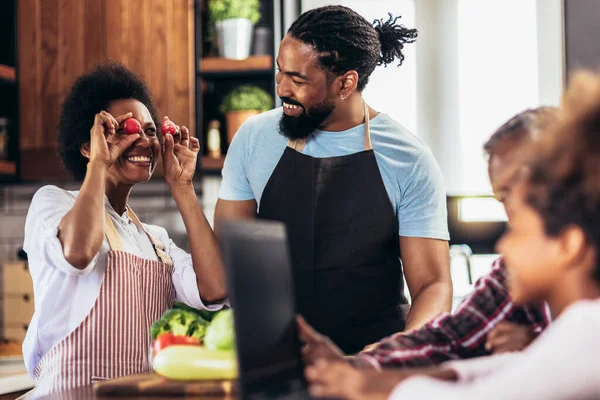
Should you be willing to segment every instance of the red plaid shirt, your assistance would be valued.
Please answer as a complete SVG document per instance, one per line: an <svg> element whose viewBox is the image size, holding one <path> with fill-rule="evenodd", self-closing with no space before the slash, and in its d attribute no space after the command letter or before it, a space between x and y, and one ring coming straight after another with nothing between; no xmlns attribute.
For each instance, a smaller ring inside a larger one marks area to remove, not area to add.
<svg viewBox="0 0 600 400"><path fill-rule="evenodd" d="M453 314L443 313L429 323L418 329L396 334L379 342L374 349L360 353L355 360L359 365L365 361L376 368L380 367L429 366L452 360L471 358L490 354L484 347L488 333L502 321L531 326L536 336L547 326L550 320L544 307L527 307L515 305L510 298L507 287L506 270L501 258L494 262L491 272L477 281L474 292L462 302Z"/></svg>

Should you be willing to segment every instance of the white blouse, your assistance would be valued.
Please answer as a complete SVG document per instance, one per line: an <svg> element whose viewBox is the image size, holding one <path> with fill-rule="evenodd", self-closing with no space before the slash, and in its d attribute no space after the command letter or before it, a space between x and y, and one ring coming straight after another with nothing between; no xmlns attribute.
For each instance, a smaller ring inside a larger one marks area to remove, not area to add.
<svg viewBox="0 0 600 400"><path fill-rule="evenodd" d="M467 360L449 362L443 365L454 370L458 376L458 382L447 382L419 376L410 378L398 385L389 398L393 400L429 399L464 400L476 399L499 400L541 399L548 400L589 399L600 399L600 345L598 341L600 334L600 299L590 301L580 301L570 307L523 352L503 354Z"/></svg>
<svg viewBox="0 0 600 400"><path fill-rule="evenodd" d="M54 186L45 186L38 190L32 200L26 220L24 239L24 249L28 257L29 269L33 280L35 307L35 311L23 345L23 352L27 369L32 377L36 366L41 359L49 350L78 326L90 312L99 294L107 264L108 242L105 238L99 251L87 267L81 270L74 267L65 259L62 246L57 236L59 224L67 212L72 208L79 193L78 191L67 191ZM144 224L145 229L162 243L175 265L172 279L176 295L176 300L198 309L214 311L221 309L226 302L208 305L204 305L199 294L191 255L176 246L162 227ZM159 261L147 234L131 220L126 212L121 216L114 210L105 195L105 207L114 223L123 245L123 251L148 259Z"/></svg>

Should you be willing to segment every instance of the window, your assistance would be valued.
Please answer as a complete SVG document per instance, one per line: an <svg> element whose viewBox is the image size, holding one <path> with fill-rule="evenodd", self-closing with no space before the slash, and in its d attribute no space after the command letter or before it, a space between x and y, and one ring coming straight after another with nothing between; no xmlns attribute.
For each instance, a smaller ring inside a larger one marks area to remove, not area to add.
<svg viewBox="0 0 600 400"><path fill-rule="evenodd" d="M416 90L417 83L416 76L416 51L417 43L407 45L403 51L405 58L402 66L397 67L398 62L392 63L386 67L380 66L375 69L364 92L364 97L371 107L387 114L396 121L400 123L411 132L418 134L417 127ZM413 0L373 0L369 1L352 0L343 2L345 5L355 10L371 22L377 19L387 20L390 11L394 17L401 16L399 22L409 28L415 28L415 9Z"/></svg>
<svg viewBox="0 0 600 400"><path fill-rule="evenodd" d="M485 160L482 151L482 145L493 132L497 128L510 117L526 108L539 106L539 93L536 10L536 0L459 0L458 7L457 43L458 47L458 126L461 171L456 190L464 194L476 194L491 193Z"/></svg>

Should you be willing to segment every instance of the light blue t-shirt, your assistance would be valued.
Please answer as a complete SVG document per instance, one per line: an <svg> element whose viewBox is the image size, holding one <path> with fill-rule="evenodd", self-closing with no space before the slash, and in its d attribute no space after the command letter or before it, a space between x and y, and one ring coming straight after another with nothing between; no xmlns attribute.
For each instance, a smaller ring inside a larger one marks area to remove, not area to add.
<svg viewBox="0 0 600 400"><path fill-rule="evenodd" d="M447 221L446 196L442 174L430 150L422 141L384 113L380 113L370 121L371 139L378 166L386 189L397 216L400 236L429 238L449 240ZM278 132L279 119L283 113L281 107L248 119L240 128L234 137L228 151L222 173L223 178L219 194L220 199L237 201L255 199L260 206L260 200L265 187L280 159L287 145L287 139ZM364 150L364 123L348 130L340 132L316 131L308 141L302 153L317 158L340 156L356 153Z"/></svg>

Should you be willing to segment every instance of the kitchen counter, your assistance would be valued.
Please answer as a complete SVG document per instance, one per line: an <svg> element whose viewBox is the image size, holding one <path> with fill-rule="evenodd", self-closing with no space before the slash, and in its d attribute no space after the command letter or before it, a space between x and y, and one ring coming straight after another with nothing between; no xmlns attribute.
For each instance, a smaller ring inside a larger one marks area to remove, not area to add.
<svg viewBox="0 0 600 400"><path fill-rule="evenodd" d="M0 359L0 395L23 391L33 388L35 384L34 380L29 376L25 368L22 357L15 357L13 358L8 358Z"/></svg>
<svg viewBox="0 0 600 400"><path fill-rule="evenodd" d="M162 396L140 395L126 396L100 396L95 394L93 390L93 386L89 385L84 387L44 397L39 397L35 399L72 400L90 400L101 399L105 400L109 399L122 400L154 400L158 399L175 400L187 399L202 400L218 400L222 399L233 400L237 399L237 396L228 395L220 396L211 395L203 396L174 396L170 397Z"/></svg>
<svg viewBox="0 0 600 400"><path fill-rule="evenodd" d="M38 398L49 399L75 399L79 400L96 399L181 399L236 399L237 397L232 394L235 390L235 382L228 380L182 381L170 380L162 377L150 371L138 374L126 376L81 387L76 389Z"/></svg>

